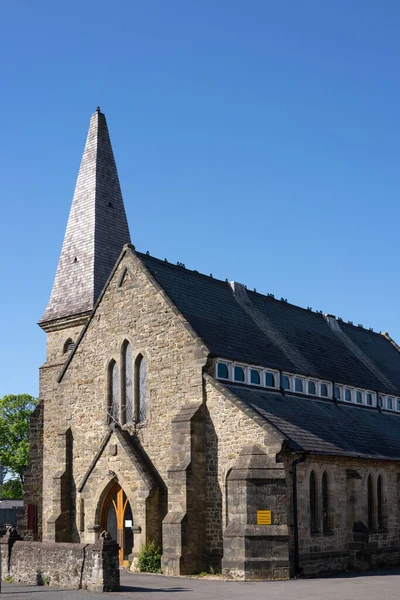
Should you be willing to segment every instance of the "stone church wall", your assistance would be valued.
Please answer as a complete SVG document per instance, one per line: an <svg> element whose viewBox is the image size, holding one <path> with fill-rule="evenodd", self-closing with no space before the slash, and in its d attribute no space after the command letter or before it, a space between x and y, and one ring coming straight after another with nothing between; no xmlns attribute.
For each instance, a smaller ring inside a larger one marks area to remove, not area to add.
<svg viewBox="0 0 400 600"><path fill-rule="evenodd" d="M226 487L227 477L237 460L243 447L247 445L258 444L273 461L281 446L281 442L276 435L263 428L242 410L227 394L220 391L220 386L210 378L206 378L206 404L207 408L206 427L206 487L207 491L206 514L206 531L208 564L214 568L220 569L223 552L223 533L227 525Z"/></svg>
<svg viewBox="0 0 400 600"><path fill-rule="evenodd" d="M298 474L297 484L298 494L299 547L300 566L304 575L317 575L329 572L374 568L374 567L400 564L399 475L400 471L398 464L392 462L355 459L336 457L321 457L313 456L297 466ZM319 520L320 524L318 533L311 533L310 495L309 484L311 470L315 472L317 483ZM324 534L321 519L321 482L324 471L328 474L329 506L329 529ZM367 479L371 473L374 483L374 527L368 532ZM376 485L377 478L381 473L383 480L383 528L377 529L377 508ZM290 469L292 458L286 464L288 478Z"/></svg>
<svg viewBox="0 0 400 600"><path fill-rule="evenodd" d="M75 512L79 503L75 489L84 476L108 429L107 412L107 366L112 358L121 366L121 350L124 340L130 340L134 359L140 352L147 358L147 395L148 417L145 423L136 426L136 433L148 457L164 481L171 462L171 419L187 401L202 403L202 369L206 361L206 353L158 286L149 280L138 259L129 253L122 260L97 308L61 382L57 384L57 376L60 370L46 365L42 368L41 393L45 407L44 462L43 474L43 523L44 540L52 534L47 523L60 512L60 500L54 480L67 470L66 460L58 448L58 436L70 429L72 434L72 453L73 459L71 499ZM69 541L85 541L88 532L79 532L76 525ZM128 267L132 282L124 288L119 286L123 273ZM57 343L63 344L63 338L57 334ZM66 340L69 336L67 328L63 333ZM132 505L137 500L129 497ZM49 347L54 348L54 344L49 342Z"/></svg>

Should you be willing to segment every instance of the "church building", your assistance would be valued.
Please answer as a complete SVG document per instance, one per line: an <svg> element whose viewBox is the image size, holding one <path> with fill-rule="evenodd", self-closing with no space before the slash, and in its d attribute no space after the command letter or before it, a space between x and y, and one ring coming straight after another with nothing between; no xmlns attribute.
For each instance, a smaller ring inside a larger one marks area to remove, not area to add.
<svg viewBox="0 0 400 600"><path fill-rule="evenodd" d="M24 536L42 541L94 543L105 529L118 541L121 566L129 563L146 541L154 541L162 550L162 572L169 575L189 574L212 569L234 579L277 579L400 563L400 349L388 334L374 331L251 290L236 281L223 281L136 250L131 240L105 115L98 108L92 116L50 301L39 323L47 336L47 358L40 370L40 402L31 419L30 464L26 472Z"/></svg>

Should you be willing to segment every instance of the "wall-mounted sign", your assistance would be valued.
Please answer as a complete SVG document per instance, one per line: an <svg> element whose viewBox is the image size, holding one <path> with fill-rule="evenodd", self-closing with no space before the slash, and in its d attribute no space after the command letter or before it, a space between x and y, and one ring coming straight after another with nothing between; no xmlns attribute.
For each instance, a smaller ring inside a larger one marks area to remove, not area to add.
<svg viewBox="0 0 400 600"><path fill-rule="evenodd" d="M271 525L272 523L272 515L271 510L258 510L257 513L257 524L260 525Z"/></svg>
<svg viewBox="0 0 400 600"><path fill-rule="evenodd" d="M132 520L125 520L125 527L132 527Z"/></svg>

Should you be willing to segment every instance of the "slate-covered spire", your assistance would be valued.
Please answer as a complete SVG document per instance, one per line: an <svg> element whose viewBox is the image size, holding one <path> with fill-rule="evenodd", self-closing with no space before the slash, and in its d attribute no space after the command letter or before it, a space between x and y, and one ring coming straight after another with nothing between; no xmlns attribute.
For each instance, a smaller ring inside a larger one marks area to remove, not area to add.
<svg viewBox="0 0 400 600"><path fill-rule="evenodd" d="M57 270L49 302L40 324L64 318L77 316L91 311L122 249L123 245L130 242L130 235L111 143L105 117L98 107L91 119L65 235Z"/></svg>

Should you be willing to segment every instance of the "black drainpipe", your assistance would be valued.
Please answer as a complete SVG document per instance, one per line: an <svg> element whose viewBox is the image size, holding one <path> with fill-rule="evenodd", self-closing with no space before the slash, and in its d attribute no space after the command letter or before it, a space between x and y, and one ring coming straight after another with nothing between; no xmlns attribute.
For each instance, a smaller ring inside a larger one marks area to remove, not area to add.
<svg viewBox="0 0 400 600"><path fill-rule="evenodd" d="M301 571L299 563L299 550L298 527L298 517L297 494L297 465L305 461L307 457L307 454L303 454L302 456L296 459L292 463L292 483L293 505L293 519L294 541L294 577L295 579L300 575Z"/></svg>

